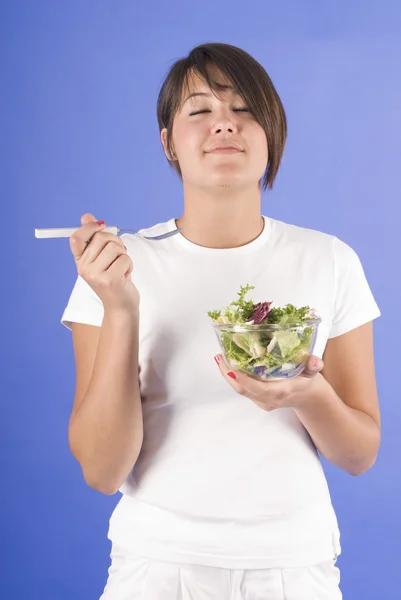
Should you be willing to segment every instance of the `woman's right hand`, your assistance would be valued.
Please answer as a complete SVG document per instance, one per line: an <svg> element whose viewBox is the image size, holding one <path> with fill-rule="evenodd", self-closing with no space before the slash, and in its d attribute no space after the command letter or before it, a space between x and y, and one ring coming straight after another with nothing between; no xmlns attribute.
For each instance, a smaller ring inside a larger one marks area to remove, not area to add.
<svg viewBox="0 0 401 600"><path fill-rule="evenodd" d="M139 293L131 279L131 273L133 269L133 264L121 239L116 235L102 231L106 225L99 225L93 215L86 213L81 218L82 226L73 233L70 238L70 247L76 263L78 273L89 285L102 301L105 311L112 312L131 311L133 307L138 307L140 299Z"/></svg>

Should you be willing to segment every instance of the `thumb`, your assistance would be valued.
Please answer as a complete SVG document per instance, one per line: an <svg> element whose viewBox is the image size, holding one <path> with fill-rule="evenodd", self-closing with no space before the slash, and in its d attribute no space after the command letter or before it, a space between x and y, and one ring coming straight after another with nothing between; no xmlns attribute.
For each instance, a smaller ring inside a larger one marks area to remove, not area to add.
<svg viewBox="0 0 401 600"><path fill-rule="evenodd" d="M85 225L89 223L96 222L97 220L95 216L90 213L86 213L81 216L81 225Z"/></svg>
<svg viewBox="0 0 401 600"><path fill-rule="evenodd" d="M305 362L305 367L301 374L302 376L307 377L313 377L323 369L324 364L323 360L318 357L313 355L309 355Z"/></svg>

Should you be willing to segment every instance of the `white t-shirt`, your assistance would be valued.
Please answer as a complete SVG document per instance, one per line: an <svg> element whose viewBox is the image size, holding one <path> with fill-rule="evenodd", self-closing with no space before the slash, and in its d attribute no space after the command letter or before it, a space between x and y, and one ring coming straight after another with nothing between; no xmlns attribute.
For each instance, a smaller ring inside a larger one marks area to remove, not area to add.
<svg viewBox="0 0 401 600"><path fill-rule="evenodd" d="M236 298L242 284L256 286L248 295L256 302L273 301L273 307L289 304L314 307L322 317L314 353L321 358L328 339L345 333L379 316L380 312L371 292L358 256L350 246L331 235L264 217L265 228L258 238L246 245L230 249L211 249L194 244L180 234L161 241L148 241L132 234L123 234L122 238L134 263L133 280L140 293L139 360L144 426L144 441L137 463L120 490L123 494L110 519L109 539L146 558L236 569L297 567L314 564L331 559L341 551L337 521L319 457L309 435L291 407L268 412L233 390L223 378L213 358L221 349L207 312L227 305ZM102 325L103 303L79 275L61 322L70 329L72 322ZM142 231L150 236L177 228L174 218Z"/></svg>

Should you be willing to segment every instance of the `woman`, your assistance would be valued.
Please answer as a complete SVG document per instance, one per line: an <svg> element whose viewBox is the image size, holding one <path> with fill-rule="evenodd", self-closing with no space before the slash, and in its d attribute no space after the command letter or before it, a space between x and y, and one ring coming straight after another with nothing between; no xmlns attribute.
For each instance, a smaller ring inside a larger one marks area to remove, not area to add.
<svg viewBox="0 0 401 600"><path fill-rule="evenodd" d="M261 191L273 186L286 140L286 117L279 97L263 67L244 51L225 44L207 44L196 48L172 67L161 89L157 112L165 156L183 180L184 208L182 216L141 231L150 236L182 227L183 232L157 243L127 233L119 238L103 231L105 225L84 214L81 227L70 239L79 275L61 322L72 330L77 369L76 392L69 430L70 445L88 485L106 494L123 493L110 521L109 537L112 542L112 562L102 600L284 600L333 600L341 598L336 560L340 550L338 526L318 454L355 476L374 465L380 443L380 421L374 370L372 320L380 315L359 259L351 247L332 235L280 222L261 214ZM261 382L226 367L207 312L231 302L244 284L254 285L253 301L314 307L322 317L315 348L302 374L289 380Z"/></svg>

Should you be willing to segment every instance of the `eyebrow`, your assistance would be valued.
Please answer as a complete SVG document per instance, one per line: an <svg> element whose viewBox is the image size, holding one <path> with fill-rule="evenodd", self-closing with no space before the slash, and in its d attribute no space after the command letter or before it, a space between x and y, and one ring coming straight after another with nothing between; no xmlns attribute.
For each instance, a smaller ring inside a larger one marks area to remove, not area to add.
<svg viewBox="0 0 401 600"><path fill-rule="evenodd" d="M182 107L190 98L198 96L205 97L211 97L212 95L209 91L208 93L202 92L196 92L189 94L182 104ZM228 86L224 86L224 89L234 91L234 88L232 86L226 85Z"/></svg>
<svg viewBox="0 0 401 600"><path fill-rule="evenodd" d="M184 100L183 104L184 104L191 98L196 96L209 97L211 96L211 93L203 93L199 92L197 93L192 93Z"/></svg>

